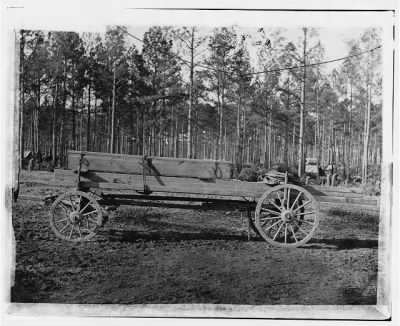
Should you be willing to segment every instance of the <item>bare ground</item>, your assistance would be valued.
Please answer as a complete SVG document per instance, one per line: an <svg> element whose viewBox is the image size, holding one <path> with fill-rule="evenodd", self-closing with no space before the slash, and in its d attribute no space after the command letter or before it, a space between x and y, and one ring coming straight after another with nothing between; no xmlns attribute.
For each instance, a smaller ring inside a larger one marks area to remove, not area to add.
<svg viewBox="0 0 400 326"><path fill-rule="evenodd" d="M11 302L60 303L113 303L124 304L165 303L207 303L268 305L272 304L341 305L351 304L356 305L376 304L378 245L378 213L359 207L349 207L321 204L321 219L318 232L306 245L295 249L284 249L270 246L253 233L251 241L247 241L247 223L238 212L204 212L188 210L128 207L120 207L94 239L84 243L69 243L56 238L49 227L48 217L49 207L33 201L20 201L12 206L12 219L16 244L15 284L11 289ZM64 190L35 185L29 182L22 185L22 192L42 195Z"/></svg>

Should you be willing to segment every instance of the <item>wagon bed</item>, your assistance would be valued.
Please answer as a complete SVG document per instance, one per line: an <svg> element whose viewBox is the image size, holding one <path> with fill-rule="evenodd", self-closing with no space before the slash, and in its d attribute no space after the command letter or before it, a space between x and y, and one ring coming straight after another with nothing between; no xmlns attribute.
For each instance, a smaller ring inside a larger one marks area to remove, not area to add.
<svg viewBox="0 0 400 326"><path fill-rule="evenodd" d="M235 180L203 179L180 177L146 176L146 184L151 192L143 196L138 193L136 197L153 197L157 196L170 197L194 200L198 199L203 200L207 199L212 200L229 200L241 202L256 202L270 186L262 182L250 182ZM139 192L143 191L144 187L142 176L138 175L123 174L99 172L88 172L80 176L80 185L82 188L99 189L110 192L123 193ZM371 196L364 195L361 188L334 187L313 185L302 185L303 188L307 190L320 202L343 203L361 205L377 206L380 198ZM63 169L55 169L55 180L50 184L71 187L76 186L77 175L75 171Z"/></svg>
<svg viewBox="0 0 400 326"><path fill-rule="evenodd" d="M81 241L89 239L95 235L103 223L104 207L124 205L202 209L243 210L248 212L249 225L262 237L271 244L286 247L296 247L305 243L311 238L319 223L319 202L328 202L376 206L380 203L377 198L363 196L361 189L313 186L302 186L287 184L283 179L279 184L273 185L262 182L246 182L232 179L233 164L229 162L177 159L128 155L72 151L68 153L68 161L66 169L55 169L53 184L76 188L56 199L51 208L50 221L52 228L59 237L71 241Z"/></svg>

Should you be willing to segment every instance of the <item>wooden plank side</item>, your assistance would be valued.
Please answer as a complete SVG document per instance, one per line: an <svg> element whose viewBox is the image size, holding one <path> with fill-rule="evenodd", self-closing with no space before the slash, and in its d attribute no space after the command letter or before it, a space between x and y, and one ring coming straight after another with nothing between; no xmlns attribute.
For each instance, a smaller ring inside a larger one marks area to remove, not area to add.
<svg viewBox="0 0 400 326"><path fill-rule="evenodd" d="M224 162L200 160L188 159L178 159L159 157L152 157L152 165L151 174L155 175L200 178L212 178L229 179L232 177L233 165L229 162ZM132 174L142 174L143 169L142 162L142 156L89 152L82 152L85 158L89 163L89 171L110 172ZM71 151L68 154L68 162L67 167L72 170L77 169L81 156L81 152Z"/></svg>
<svg viewBox="0 0 400 326"><path fill-rule="evenodd" d="M196 187L184 186L164 186L157 185L149 187L150 191L159 192L165 192L184 193L193 194L216 195L222 195L238 197L248 197L259 198L265 192L258 190L251 192L245 191L240 187L236 187L229 189L229 193L226 189L218 187L209 187L205 185L196 185ZM122 190L143 191L143 184L135 184L131 185L125 184L101 183L91 182L82 182L81 185L83 187L92 188L107 189Z"/></svg>
<svg viewBox="0 0 400 326"><path fill-rule="evenodd" d="M150 176L146 176L146 183L150 186L158 185L167 186L175 186L191 184L193 185L200 184L207 184L211 186L216 185L220 186L228 191L233 185L238 184L246 191L253 192L253 189L259 189L259 188L267 190L269 186L262 183L252 183L234 180L208 179L187 178L181 177ZM90 172L81 177L82 181L86 181L129 184L138 183L143 184L143 177L140 175L124 174L100 172ZM317 190L309 186L308 189L312 194L317 196L350 197L362 197L363 195L359 193L336 191L336 188L326 188L321 187ZM55 174L57 179L64 180L62 179L76 180L77 176L70 170L56 170Z"/></svg>
<svg viewBox="0 0 400 326"><path fill-rule="evenodd" d="M146 174L146 182L150 185L167 185L175 183L182 184L211 184L226 185L231 187L233 183L244 185L254 185L251 187L258 187L267 189L269 186L262 183L252 183L236 180L210 179L204 179L184 177L153 176L152 176ZM134 174L111 173L107 172L89 172L81 175L81 180L100 182L131 184L132 183L143 182L143 176ZM73 170L55 169L55 178L61 180L65 179L72 180L77 180L77 175Z"/></svg>
<svg viewBox="0 0 400 326"><path fill-rule="evenodd" d="M146 183L150 191L159 192L171 192L178 193L201 194L235 196L241 196L259 198L267 190L267 186L257 183L248 183L231 181L230 184L199 182L192 183L185 180L185 182L179 182L165 181L161 184L153 181ZM143 180L138 178L127 178L122 182L117 183L102 179L96 178L92 178L89 176L81 177L81 186L89 188L108 189L122 190L143 191L144 187ZM76 176L63 175L63 176L58 175L56 181L73 186L76 179Z"/></svg>
<svg viewBox="0 0 400 326"><path fill-rule="evenodd" d="M107 188L107 183L100 191L105 195L109 195L118 197L121 196L121 198L126 196L140 199L141 198L151 198L163 200L176 200L205 201L214 200L223 201L236 201L248 203L255 203L257 198L245 196L233 196L221 195L199 194L178 193L172 192L153 192L149 194L145 194L134 191L130 188L131 189L122 189L111 186ZM76 183L72 181L64 180L53 180L49 182L50 185L75 188L76 187ZM83 185L94 190L98 184L90 183L86 183Z"/></svg>

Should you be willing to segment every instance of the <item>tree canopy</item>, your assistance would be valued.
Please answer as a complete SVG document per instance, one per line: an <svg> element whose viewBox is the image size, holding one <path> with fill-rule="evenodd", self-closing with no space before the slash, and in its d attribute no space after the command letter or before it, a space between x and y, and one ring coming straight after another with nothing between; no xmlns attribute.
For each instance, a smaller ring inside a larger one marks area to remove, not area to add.
<svg viewBox="0 0 400 326"><path fill-rule="evenodd" d="M341 60L336 69L330 70L320 62L326 61L324 43L317 29L304 28L299 39L289 39L282 28L255 28L251 34L242 32L237 26L221 27L206 32L196 27L153 26L146 31L138 45L125 26L112 26L104 33L51 32L24 30L19 31L20 61L20 115L22 119L21 152L28 149L46 156L56 165L63 165L68 149L146 155L225 160L234 162L239 172L245 165L271 166L277 162L300 173L305 157L317 157L322 167L332 163L342 166L345 174L361 174L364 180L377 171L381 161L382 60L379 47L381 42L379 29L366 29L359 39L349 40L347 58Z"/></svg>

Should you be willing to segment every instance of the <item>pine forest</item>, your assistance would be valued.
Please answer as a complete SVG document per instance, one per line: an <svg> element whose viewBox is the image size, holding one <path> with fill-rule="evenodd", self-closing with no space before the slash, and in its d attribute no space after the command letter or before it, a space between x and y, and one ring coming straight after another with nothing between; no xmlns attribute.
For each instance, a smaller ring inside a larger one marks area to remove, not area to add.
<svg viewBox="0 0 400 326"><path fill-rule="evenodd" d="M339 58L326 56L324 41L319 29L309 27L297 28L295 38L284 29L263 27L243 29L237 26L213 28L157 26L149 27L144 34L135 33L135 27L111 26L102 33L85 33L53 31L21 30L15 34L19 55L18 103L21 164L28 151L48 165L35 167L50 169L64 166L67 151L71 150L229 161L233 162L239 172L244 167L270 167L280 164L300 175L304 173L305 158L316 158L322 167L334 164L340 168L345 179L358 174L364 181L379 178L381 159L382 127L381 123L382 97L381 30L373 28L364 29L360 36L346 41L347 52Z"/></svg>

